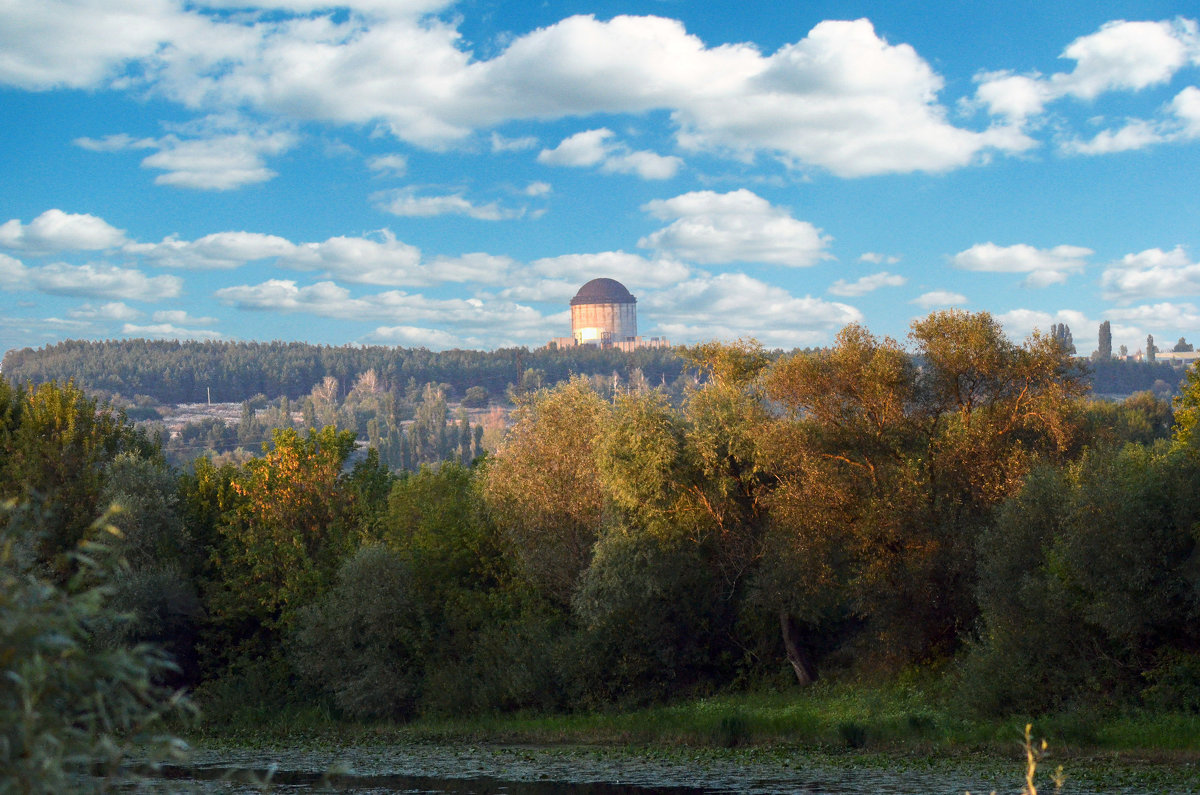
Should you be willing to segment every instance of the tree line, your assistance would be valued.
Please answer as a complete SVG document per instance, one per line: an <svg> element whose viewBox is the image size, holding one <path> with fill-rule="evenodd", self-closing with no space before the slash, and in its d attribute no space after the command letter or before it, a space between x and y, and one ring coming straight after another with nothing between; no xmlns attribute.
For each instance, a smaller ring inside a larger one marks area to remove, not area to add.
<svg viewBox="0 0 1200 795"><path fill-rule="evenodd" d="M562 350L506 348L488 352L469 350L436 351L375 346L321 346L295 342L162 341L133 339L100 341L67 341L39 348L7 351L0 368L10 381L76 383L92 394L123 396L129 403L144 395L160 403L243 402L259 394L298 400L331 377L348 390L362 374L372 370L385 391L403 391L410 382L444 384L452 396L463 397L470 387L481 387L493 396L502 397L510 386L519 386L527 371L536 371L549 385L566 380L572 375L618 375L626 380L635 368L653 385L672 384L681 375L682 363L670 349L641 349L628 353L586 345Z"/></svg>
<svg viewBox="0 0 1200 795"><path fill-rule="evenodd" d="M828 349L777 356L750 342L702 344L679 351L692 383L680 401L641 381L605 394L583 376L517 395L512 425L496 454L397 473L375 452L347 467L354 430L278 428L260 455L240 463L199 460L186 473L171 469L147 437L72 385L0 386L0 496L20 498L46 517L35 552L51 573L89 530L90 517L115 502L129 570L116 587L115 604L137 617L106 643L151 641L167 648L213 720L319 701L345 717L386 718L645 703L747 685L803 685L827 675L895 673L925 664L949 669L956 698L984 712L1037 711L1072 705L1147 704L1200 711L1200 580L1197 576L1200 377L1192 370L1177 408L1146 392L1121 403L1090 401L1081 366L1052 335L1011 343L990 315L949 311L914 322L907 346L850 325Z"/></svg>
<svg viewBox="0 0 1200 795"><path fill-rule="evenodd" d="M336 380L329 376L295 404L285 396L271 402L262 394L242 403L239 418L230 424L220 417L207 417L185 423L175 431L169 431L164 423L147 419L139 424L149 434L160 440L167 462L184 468L198 457L243 462L249 458L280 429L314 429L332 426L354 432L357 438L376 450L382 464L393 470L416 470L422 465L454 460L467 464L484 453L484 421L471 422L466 407L487 407L486 393L471 401L471 392L482 388L472 386L467 397L453 413L446 397L447 385L429 383L419 388L413 380L402 392L384 391L373 370L366 371L345 394Z"/></svg>
<svg viewBox="0 0 1200 795"><path fill-rule="evenodd" d="M642 349L627 353L587 346L559 349L504 348L492 351L407 349L378 346L321 346L295 342L163 341L135 339L99 341L66 341L36 349L9 350L0 369L12 382L74 382L94 396L106 397L128 407L133 417L151 405L207 402L244 402L262 396L300 401L316 386L333 377L345 394L365 372L373 372L381 389L403 396L413 385L439 384L448 399L464 399L472 387L495 400L505 400L510 391L560 384L574 375L618 378L626 382L636 373L650 385L664 387L678 397L685 385L681 380L685 363L673 349ZM1183 372L1165 362L1114 359L1107 322L1100 327L1100 348L1092 353L1085 376L1097 394L1126 395L1149 390L1164 396L1175 394ZM1074 353L1074 337L1066 324L1054 324L1048 334ZM1181 338L1173 350L1186 350L1192 347Z"/></svg>

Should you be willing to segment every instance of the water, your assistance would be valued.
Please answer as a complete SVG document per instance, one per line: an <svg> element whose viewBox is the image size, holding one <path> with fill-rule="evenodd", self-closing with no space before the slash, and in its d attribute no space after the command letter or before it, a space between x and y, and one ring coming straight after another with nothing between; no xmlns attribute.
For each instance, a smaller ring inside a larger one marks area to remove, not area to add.
<svg viewBox="0 0 1200 795"><path fill-rule="evenodd" d="M722 755L676 751L658 756L652 752L630 753L606 749L418 746L381 746L322 751L198 751L187 767L166 768L160 779L128 786L124 791L154 793L303 793L332 792L374 795L381 793L445 793L449 795L754 795L938 795L1021 792L1023 770L1015 756L1011 767L951 760L943 764L913 764L851 755L817 757L808 754ZM1200 792L1200 775L1190 781L1187 772L1170 769L1170 783L1154 772L1138 782L1137 768L1131 778L1108 772L1105 777L1069 777L1062 795L1141 795L1154 792ZM1039 777L1039 792L1052 793L1055 789L1047 778Z"/></svg>

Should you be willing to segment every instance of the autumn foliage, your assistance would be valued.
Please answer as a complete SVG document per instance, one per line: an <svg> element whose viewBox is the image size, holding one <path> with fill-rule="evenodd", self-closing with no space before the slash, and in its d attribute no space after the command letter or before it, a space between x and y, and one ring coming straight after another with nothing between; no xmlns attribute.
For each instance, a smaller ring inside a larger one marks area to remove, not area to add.
<svg viewBox="0 0 1200 795"><path fill-rule="evenodd" d="M348 716L379 718L648 702L743 685L804 685L829 674L885 674L931 664L957 672L961 697L983 710L1096 702L1200 704L1200 594L1194 577L1200 509L1195 493L1197 376L1190 375L1170 444L1171 407L1148 393L1115 404L1087 400L1084 369L1052 335L1011 342L990 315L948 311L916 321L902 342L849 325L827 349L781 353L746 340L685 348L683 390L652 389L645 379L606 382L579 377L546 387L535 372L515 390L511 427L494 454L476 457L478 440L459 440L455 460L401 472L338 426L277 430L259 454L239 463L198 460L183 473L170 473L157 450L121 418L69 388L0 389L0 494L41 499L56 518L34 553L52 563L107 498L128 504L130 576L114 598L138 617L118 641L168 643L183 663L179 672L217 719L315 702ZM446 426L443 395L431 387L410 433ZM376 382L361 377L352 393L386 407L388 397ZM54 461L59 454L80 473L77 479Z"/></svg>

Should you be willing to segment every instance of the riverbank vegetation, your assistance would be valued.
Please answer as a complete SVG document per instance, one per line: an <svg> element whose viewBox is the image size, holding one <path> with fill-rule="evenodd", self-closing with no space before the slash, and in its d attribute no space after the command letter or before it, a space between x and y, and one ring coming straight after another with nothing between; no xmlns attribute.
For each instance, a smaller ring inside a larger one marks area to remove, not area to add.
<svg viewBox="0 0 1200 795"><path fill-rule="evenodd" d="M44 523L31 554L50 580L65 584L73 552L108 504L120 505L122 575L111 583L113 605L130 620L87 641L95 648L164 648L176 663L154 681L194 692L210 732L233 736L279 725L352 726L414 738L500 736L508 739L731 744L784 742L852 746L984 744L1031 718L1069 744L1196 751L1200 693L1200 422L1200 375L1190 371L1175 410L1150 393L1117 404L1091 401L1080 366L1053 335L1012 343L991 316L951 311L916 321L906 345L848 326L830 349L777 356L748 341L683 348L687 386L677 396L641 378L601 391L589 377L519 392L508 433L494 453L399 472L374 450L351 465L355 428L278 428L259 455L238 462L198 459L182 471L171 468L153 439L72 385L0 386L0 495L36 508Z"/></svg>
<svg viewBox="0 0 1200 795"><path fill-rule="evenodd" d="M785 689L738 691L638 708L545 713L529 712L467 716L427 716L404 722L382 720L354 721L324 705L297 706L272 715L249 710L220 725L209 722L195 733L198 743L217 746L326 748L344 746L484 744L506 746L559 746L641 748L649 751L748 748L837 753L856 751L915 756L1010 758L1033 711L1015 710L1003 717L986 716L964 709L954 698L954 673L942 672L915 682L900 676L877 682L825 680L806 690ZM1084 708L1036 715L1037 736L1052 738L1055 758L1088 760L1106 758L1179 763L1193 771L1200 762L1200 715L1183 711L1127 707L1114 709Z"/></svg>

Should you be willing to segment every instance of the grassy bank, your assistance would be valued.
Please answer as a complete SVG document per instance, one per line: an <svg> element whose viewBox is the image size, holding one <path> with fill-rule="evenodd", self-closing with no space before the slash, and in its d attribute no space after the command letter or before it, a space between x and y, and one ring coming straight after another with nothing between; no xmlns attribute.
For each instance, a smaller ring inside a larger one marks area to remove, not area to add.
<svg viewBox="0 0 1200 795"><path fill-rule="evenodd" d="M452 718L422 718L407 724L345 722L319 708L298 708L261 714L247 712L219 725L208 724L198 733L205 739L251 744L306 741L440 743L456 742L561 745L647 746L662 748L804 747L829 750L854 749L885 751L961 752L1010 750L1030 721L1060 754L1118 753L1185 761L1200 761L1200 714L1137 711L1081 711L1039 716L1017 715L1001 720L965 716L936 693L937 685L822 683L803 690L729 694L647 708L544 715L517 714Z"/></svg>
<svg viewBox="0 0 1200 795"><path fill-rule="evenodd" d="M938 771L955 781L1000 782L1000 791L1018 791L1025 768L1022 740L1026 721L1033 720L1035 738L1046 738L1050 748L1038 771L1039 791L1054 792L1050 774L1061 764L1069 783L1062 792L1200 792L1200 715L1165 713L1078 713L990 720L959 715L937 695L937 685L821 683L806 690L731 694L636 710L547 715L508 715L464 719L424 718L408 724L348 723L316 708L286 710L264 720L248 715L225 725L207 726L196 740L207 749L307 749L332 755L349 748L495 748L500 766L511 766L515 747L524 765L594 764L598 758L624 772L630 766L663 765L692 770L734 768L753 777L787 776L789 771L817 769L874 769L903 777Z"/></svg>

